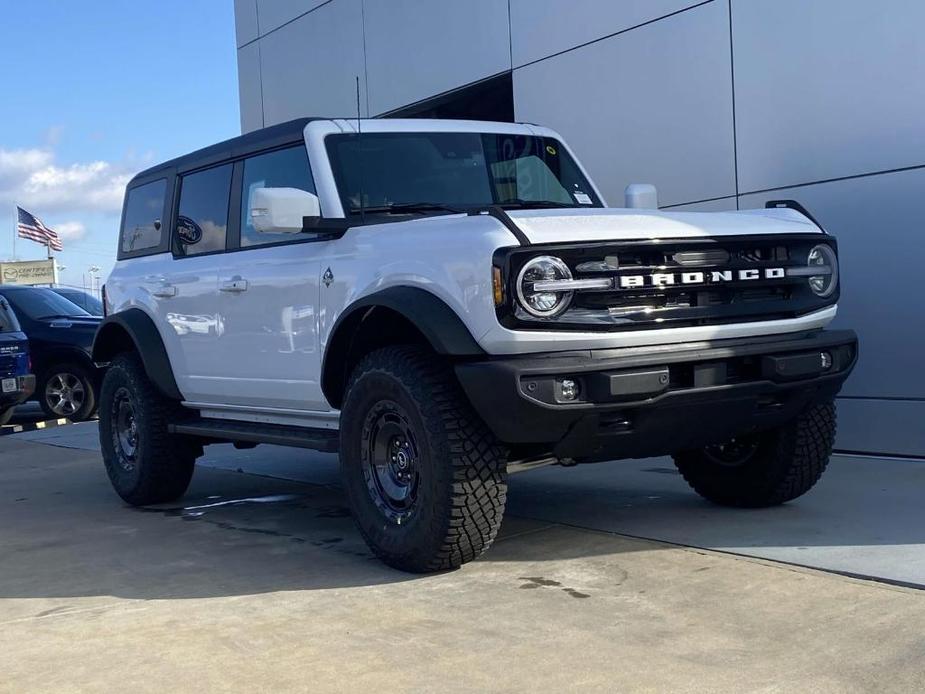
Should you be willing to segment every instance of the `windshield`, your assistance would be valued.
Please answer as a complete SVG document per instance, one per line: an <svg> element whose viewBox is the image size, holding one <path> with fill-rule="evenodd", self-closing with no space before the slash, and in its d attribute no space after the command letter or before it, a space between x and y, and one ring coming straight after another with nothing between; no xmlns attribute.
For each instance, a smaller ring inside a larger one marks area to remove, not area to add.
<svg viewBox="0 0 925 694"><path fill-rule="evenodd" d="M492 205L515 207L562 207L603 206L575 162L557 140L542 137L502 134L454 133L365 133L358 135L334 135L326 138L327 149L345 213L349 216L359 214L361 198L366 212L402 212L448 211Z"/></svg>
<svg viewBox="0 0 925 694"><path fill-rule="evenodd" d="M42 288L31 288L11 291L6 294L6 298L16 311L33 319L61 317L80 317L89 315L86 311L63 297L48 289Z"/></svg>

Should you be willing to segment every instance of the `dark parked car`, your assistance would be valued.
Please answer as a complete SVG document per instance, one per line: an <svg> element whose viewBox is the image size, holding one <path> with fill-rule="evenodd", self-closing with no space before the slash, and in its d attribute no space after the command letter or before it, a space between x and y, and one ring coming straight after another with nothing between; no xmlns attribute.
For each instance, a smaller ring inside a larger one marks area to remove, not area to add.
<svg viewBox="0 0 925 694"><path fill-rule="evenodd" d="M95 334L101 319L93 316L67 299L46 288L0 285L0 295L9 303L28 339L33 368L36 378L35 398L49 417L65 417L78 421L87 419L95 413L102 372L91 361L90 352Z"/></svg>
<svg viewBox="0 0 925 694"><path fill-rule="evenodd" d="M80 307L93 316L103 316L103 309L101 301L91 294L75 288L65 287L56 287L51 290L67 299Z"/></svg>
<svg viewBox="0 0 925 694"><path fill-rule="evenodd" d="M6 424L10 419L16 406L28 398L35 391L35 377L30 372L29 347L26 335L22 332L16 316L4 298L0 297L0 425Z"/></svg>

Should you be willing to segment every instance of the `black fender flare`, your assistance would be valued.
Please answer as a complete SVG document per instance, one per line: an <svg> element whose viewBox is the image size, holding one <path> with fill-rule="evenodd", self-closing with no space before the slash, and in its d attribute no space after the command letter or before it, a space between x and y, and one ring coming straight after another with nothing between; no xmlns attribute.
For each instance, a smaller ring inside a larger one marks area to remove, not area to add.
<svg viewBox="0 0 925 694"><path fill-rule="evenodd" d="M342 389L347 375L345 371L353 336L365 317L374 309L379 307L389 309L401 315L417 328L437 354L464 357L484 356L484 352L456 312L441 299L427 290L415 287L391 287L362 297L348 306L336 320L329 334L322 363L322 389L329 402L336 406L340 399L336 394Z"/></svg>
<svg viewBox="0 0 925 694"><path fill-rule="evenodd" d="M145 312L137 308L130 308L105 318L98 328L92 347L92 359L98 365L107 364L120 352L133 348L139 355L148 377L158 390L165 396L175 400L183 399L176 382L165 346L154 322Z"/></svg>

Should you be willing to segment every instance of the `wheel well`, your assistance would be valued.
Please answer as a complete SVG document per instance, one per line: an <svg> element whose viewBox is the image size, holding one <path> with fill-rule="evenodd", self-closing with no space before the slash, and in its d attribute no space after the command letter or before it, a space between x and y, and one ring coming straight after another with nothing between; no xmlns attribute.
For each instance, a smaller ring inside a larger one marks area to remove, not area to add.
<svg viewBox="0 0 925 694"><path fill-rule="evenodd" d="M371 306L354 311L337 328L327 348L322 381L322 389L331 407L341 408L347 381L353 369L366 354L383 347L402 344L417 344L432 347L423 333L413 322L397 311L383 306Z"/></svg>
<svg viewBox="0 0 925 694"><path fill-rule="evenodd" d="M157 389L165 396L173 400L182 400L182 395L178 389L168 355L162 339L152 319L140 309L130 308L125 311L112 315L105 319L98 331L93 344L92 361L98 364L104 364L111 361L122 352L134 352L139 355L147 375Z"/></svg>
<svg viewBox="0 0 925 694"><path fill-rule="evenodd" d="M122 326L116 323L112 323L102 326L95 340L93 348L93 360L98 363L107 363L120 353L130 351L137 351L135 343L128 331Z"/></svg>
<svg viewBox="0 0 925 694"><path fill-rule="evenodd" d="M37 372L43 372L52 366L64 363L74 363L91 370L94 370L94 363L86 353L77 347L70 348L66 347L57 347L59 348L47 349L33 355L33 369Z"/></svg>

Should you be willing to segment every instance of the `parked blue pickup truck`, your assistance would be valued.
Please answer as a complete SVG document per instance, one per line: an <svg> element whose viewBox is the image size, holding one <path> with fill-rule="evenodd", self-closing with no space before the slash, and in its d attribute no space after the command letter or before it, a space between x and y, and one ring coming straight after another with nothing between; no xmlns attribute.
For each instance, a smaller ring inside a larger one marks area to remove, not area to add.
<svg viewBox="0 0 925 694"><path fill-rule="evenodd" d="M10 419L16 406L30 397L35 389L35 376L30 373L29 343L27 337L21 330L16 316L5 299L0 296L0 425L6 424Z"/></svg>

